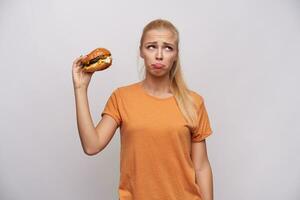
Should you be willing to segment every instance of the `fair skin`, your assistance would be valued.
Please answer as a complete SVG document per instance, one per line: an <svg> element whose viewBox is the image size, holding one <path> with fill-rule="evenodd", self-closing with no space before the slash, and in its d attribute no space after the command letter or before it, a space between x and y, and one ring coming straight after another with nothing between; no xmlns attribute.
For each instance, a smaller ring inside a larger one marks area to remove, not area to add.
<svg viewBox="0 0 300 200"><path fill-rule="evenodd" d="M151 30L146 33L142 46L140 48L140 55L144 60L146 70L146 74L145 78L142 82L142 86L151 94L155 96L162 97L166 97L172 95L170 91L170 81L168 75L174 62L177 60L178 50L176 44L176 36L170 31L163 29L159 29L157 30ZM162 68L158 69L153 66L153 65L158 63L164 65Z"/></svg>
<svg viewBox="0 0 300 200"><path fill-rule="evenodd" d="M213 200L213 176L212 171L208 157L207 152L206 143L205 139L200 142L194 142L193 141L191 149L192 147L191 157L195 168L196 174L196 181L199 186L200 190L201 191L199 191L203 200Z"/></svg>
<svg viewBox="0 0 300 200"><path fill-rule="evenodd" d="M172 95L170 89L170 83L168 75L174 62L175 62L178 56L178 51L176 43L176 37L172 32L165 29L158 29L154 30L151 30L146 33L143 43L140 49L140 55L144 60L146 71L146 78L141 82L146 91L150 94L157 97L162 98L168 97ZM112 138L118 126L115 120L110 116L105 114L95 127L91 117L87 94L88 87L93 73L83 72L80 66L80 61L83 57L79 57L74 60L72 68L72 74L75 97L77 123L79 135L84 152L88 155L95 155L103 150L108 144ZM197 184L199 185L201 195L203 200L213 200L212 173L207 154L205 140L192 144L191 158L195 167ZM157 63L161 64L162 68L155 68Z"/></svg>
<svg viewBox="0 0 300 200"><path fill-rule="evenodd" d="M108 115L104 115L98 123L96 127L94 126L90 112L87 93L88 87L93 73L83 72L80 65L80 60L84 57L79 57L74 60L72 68L72 75L75 97L77 123L77 125L81 143L84 151L87 155L95 155L104 149L108 144L112 138L118 126L114 119Z"/></svg>

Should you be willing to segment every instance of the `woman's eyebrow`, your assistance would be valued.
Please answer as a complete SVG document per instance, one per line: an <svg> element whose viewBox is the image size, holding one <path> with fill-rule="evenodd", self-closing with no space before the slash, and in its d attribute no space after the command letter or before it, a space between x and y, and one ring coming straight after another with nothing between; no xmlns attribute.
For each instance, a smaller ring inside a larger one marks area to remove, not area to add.
<svg viewBox="0 0 300 200"><path fill-rule="evenodd" d="M149 44L157 44L157 42L149 42L145 43L146 45Z"/></svg>
<svg viewBox="0 0 300 200"><path fill-rule="evenodd" d="M165 45L176 46L174 44L170 43L164 42Z"/></svg>

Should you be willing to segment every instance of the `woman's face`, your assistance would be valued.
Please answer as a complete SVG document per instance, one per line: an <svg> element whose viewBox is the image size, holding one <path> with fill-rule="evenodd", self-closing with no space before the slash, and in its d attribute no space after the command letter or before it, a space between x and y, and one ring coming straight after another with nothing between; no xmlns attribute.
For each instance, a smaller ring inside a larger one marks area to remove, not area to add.
<svg viewBox="0 0 300 200"><path fill-rule="evenodd" d="M148 73L155 76L161 76L168 75L174 62L177 58L178 52L176 41L176 37L174 33L166 29L155 29L148 31L145 35L144 40L140 50L140 55L144 60L145 66Z"/></svg>

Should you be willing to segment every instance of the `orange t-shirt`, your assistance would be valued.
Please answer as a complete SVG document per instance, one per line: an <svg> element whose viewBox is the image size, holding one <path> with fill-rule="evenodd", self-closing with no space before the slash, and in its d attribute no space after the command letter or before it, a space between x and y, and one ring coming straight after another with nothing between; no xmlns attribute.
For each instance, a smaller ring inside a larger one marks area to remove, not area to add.
<svg viewBox="0 0 300 200"><path fill-rule="evenodd" d="M202 96L191 90L198 106L199 117L199 125L192 135L188 126L176 103L175 97L159 98L151 95L146 92L139 82L128 85L120 87L114 90L107 101L101 116L107 114L114 118L120 128L121 140L120 165L119 196L119 200L201 200L198 186L196 182L196 176L190 154L191 152L191 142L199 142L203 140L212 133L209 120Z"/></svg>

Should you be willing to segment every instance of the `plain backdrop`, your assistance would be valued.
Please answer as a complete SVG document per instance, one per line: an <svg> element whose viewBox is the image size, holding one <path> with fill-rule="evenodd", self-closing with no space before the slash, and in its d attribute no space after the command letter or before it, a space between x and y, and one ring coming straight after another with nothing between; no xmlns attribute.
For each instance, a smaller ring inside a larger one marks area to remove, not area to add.
<svg viewBox="0 0 300 200"><path fill-rule="evenodd" d="M94 74L88 90L89 103L94 125L101 119L100 115L109 96L114 89L140 80L141 61L138 56L138 46L143 27L151 20L159 18L170 20L180 31L180 53L184 77L189 87L204 96L213 132L206 142L214 177L214 192L215 200L300 200L300 194L300 130L299 126L300 112L299 76L300 72L300 2L289 0L166 1L159 0L145 1L134 0L122 1L113 0L107 1L72 1L60 0L44 1L0 0L0 58L1 62L0 95L1 136L0 141L0 200L67 200L99 200L118 199L120 136L119 128L107 147L99 154L92 156L84 155L77 130L74 95L72 82L71 69L73 60L97 47L105 47L112 51L113 64L109 69Z"/></svg>

